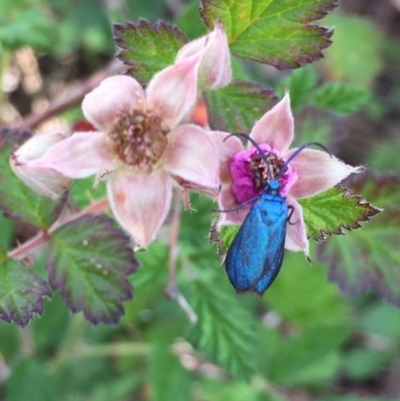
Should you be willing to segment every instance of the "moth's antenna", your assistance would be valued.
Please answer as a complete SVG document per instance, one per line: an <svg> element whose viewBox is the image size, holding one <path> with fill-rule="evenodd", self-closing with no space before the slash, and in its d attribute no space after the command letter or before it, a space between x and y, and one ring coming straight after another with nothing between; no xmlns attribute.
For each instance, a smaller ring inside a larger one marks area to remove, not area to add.
<svg viewBox="0 0 400 401"><path fill-rule="evenodd" d="M324 150L332 157L328 149L323 145L317 142L310 142L303 145L296 150L289 158L281 168L278 175L276 179L279 180L282 176L282 175L286 170L289 163L303 150L311 146L317 146L323 149Z"/></svg>
<svg viewBox="0 0 400 401"><path fill-rule="evenodd" d="M273 178L271 170L270 164L265 156L264 152L262 150L259 146L249 135L241 133L233 133L226 137L224 140L225 141L229 138L233 136L240 137L251 142L257 150L260 156L263 160L267 166L270 179L272 179Z"/></svg>

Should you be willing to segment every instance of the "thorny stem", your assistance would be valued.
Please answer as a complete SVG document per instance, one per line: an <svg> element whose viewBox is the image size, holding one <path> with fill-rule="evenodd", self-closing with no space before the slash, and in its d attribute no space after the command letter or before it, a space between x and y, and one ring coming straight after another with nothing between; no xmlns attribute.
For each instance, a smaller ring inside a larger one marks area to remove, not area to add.
<svg viewBox="0 0 400 401"><path fill-rule="evenodd" d="M106 78L113 75L124 72L124 68L122 63L116 59L111 62L102 69L87 79L81 82L68 92L65 96L58 98L51 102L48 108L44 112L39 114L33 113L24 118L19 124L16 124L16 128L22 129L33 129L46 120L61 113L63 111L79 103L83 100L84 96L95 88Z"/></svg>
<svg viewBox="0 0 400 401"><path fill-rule="evenodd" d="M197 316L186 299L178 290L176 282L176 264L178 253L178 242L180 222L181 212L182 192L179 190L175 190L174 193L172 205L172 218L170 228L170 232L169 241L170 245L169 262L169 278L165 293L168 298L177 302L188 317L191 323L196 323L198 319Z"/></svg>
<svg viewBox="0 0 400 401"><path fill-rule="evenodd" d="M106 210L108 206L108 199L106 198L101 199L101 200L94 202L85 209L76 213L65 216L54 223L50 228L46 230L42 230L35 236L26 242L14 249L7 253L7 259L15 259L20 260L26 257L39 246L47 242L51 238L51 233L55 231L55 229L86 214L91 214L98 213L102 212Z"/></svg>

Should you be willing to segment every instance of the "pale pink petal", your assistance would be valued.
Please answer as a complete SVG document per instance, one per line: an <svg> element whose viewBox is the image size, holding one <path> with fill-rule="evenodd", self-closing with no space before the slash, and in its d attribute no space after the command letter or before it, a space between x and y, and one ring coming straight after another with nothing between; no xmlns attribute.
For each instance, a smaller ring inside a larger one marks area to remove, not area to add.
<svg viewBox="0 0 400 401"><path fill-rule="evenodd" d="M138 246L145 246L154 240L157 233L168 213L171 201L172 191L172 185L166 173L162 172L150 174L133 174L128 170L120 170L111 175L108 181L107 188L109 199L112 210L117 220L121 225L133 238Z"/></svg>
<svg viewBox="0 0 400 401"><path fill-rule="evenodd" d="M356 173L361 171L361 167L354 167L346 164L334 157L322 151L311 149L305 149L295 157L290 163L293 170L297 172L298 179L292 187L289 192L293 197L298 198L310 197L326 190L337 184L352 173ZM285 156L286 161L296 149L291 149Z"/></svg>
<svg viewBox="0 0 400 401"><path fill-rule="evenodd" d="M82 105L82 109L85 116L97 129L106 131L111 128L120 117L130 112L134 109L143 108L145 104L144 99L144 92L140 85L134 78L123 75L116 75L103 80L99 86L85 96Z"/></svg>
<svg viewBox="0 0 400 401"><path fill-rule="evenodd" d="M265 143L274 148L281 154L286 152L294 138L294 120L290 106L290 100L288 92L282 100L257 121L251 132L250 136L259 144ZM252 147L251 143L249 141L249 147Z"/></svg>
<svg viewBox="0 0 400 401"><path fill-rule="evenodd" d="M173 175L205 187L214 188L218 188L219 184L218 163L218 156L217 147L207 132L200 127L192 124L187 124L176 128L170 138L171 141L166 156L166 161L164 167L166 171Z"/></svg>
<svg viewBox="0 0 400 401"><path fill-rule="evenodd" d="M210 33L196 40L191 41L180 49L176 58L176 62L183 60L204 51L199 70L199 80L198 84L200 89L216 89L228 85L232 79L232 73L229 46L227 37L223 25L217 20L214 30Z"/></svg>
<svg viewBox="0 0 400 401"><path fill-rule="evenodd" d="M73 178L83 178L95 174L105 174L113 170L116 166L116 159L113 158L106 140L106 136L98 132L86 132L82 133L76 133L52 147L40 158L29 163L36 168L51 168L68 177Z"/></svg>
<svg viewBox="0 0 400 401"><path fill-rule="evenodd" d="M244 148L240 140L236 137L232 137L228 138L230 134L225 132L219 131L210 131L210 134L217 146L218 151L219 165L219 171L220 179L222 183L227 182L231 182L230 165L234 156L244 150Z"/></svg>
<svg viewBox="0 0 400 401"><path fill-rule="evenodd" d="M183 60L157 73L150 82L146 90L148 109L156 112L159 117L161 117L164 123L171 128L175 127L195 104L197 96L197 80L198 70L201 59L201 54L193 57Z"/></svg>
<svg viewBox="0 0 400 401"><path fill-rule="evenodd" d="M285 248L291 251L303 251L309 259L309 242L307 236L306 229L301 206L294 198L290 196L286 198L286 203L294 208L293 212L287 224L287 230L285 244Z"/></svg>
<svg viewBox="0 0 400 401"><path fill-rule="evenodd" d="M225 212L219 213L219 219L217 224L217 228L223 225L241 225L248 213L252 205L248 205L242 207L235 211L229 212ZM218 197L218 202L219 210L229 210L234 209L240 206L240 205L236 200L231 190L231 184L223 184L221 187L219 196Z"/></svg>
<svg viewBox="0 0 400 401"><path fill-rule="evenodd" d="M63 193L72 185L74 181L49 168L36 168L32 166L31 162L39 158L50 148L59 142L65 139L65 135L59 132L50 132L50 133L35 135L25 142L16 152L12 153L10 161L10 165L15 174L28 186L36 192L44 196L52 198L57 198Z"/></svg>

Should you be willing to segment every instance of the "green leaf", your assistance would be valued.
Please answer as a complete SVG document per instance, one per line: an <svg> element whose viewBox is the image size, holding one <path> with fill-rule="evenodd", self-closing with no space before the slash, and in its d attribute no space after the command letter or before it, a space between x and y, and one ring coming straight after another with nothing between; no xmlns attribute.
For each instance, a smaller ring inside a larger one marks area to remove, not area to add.
<svg viewBox="0 0 400 401"><path fill-rule="evenodd" d="M153 349L150 359L150 381L152 385L153 401L169 401L173 400L178 401L188 401L191 397L191 389L192 379L190 373L183 368L177 356L171 353L170 347L160 345L156 345Z"/></svg>
<svg viewBox="0 0 400 401"><path fill-rule="evenodd" d="M279 85L279 93L282 98L286 89L290 92L290 101L292 110L295 111L309 103L309 100L317 83L318 78L314 68L309 65L296 70L292 72L288 78L282 81Z"/></svg>
<svg viewBox="0 0 400 401"><path fill-rule="evenodd" d="M183 8L182 12L179 16L176 22L177 26L187 35L190 40L192 40L202 36L206 34L206 28L200 18L199 13L199 0L195 0L188 3L185 8Z"/></svg>
<svg viewBox="0 0 400 401"><path fill-rule="evenodd" d="M52 401L56 399L60 399L58 389L58 380L46 371L44 363L31 356L24 359L19 360L17 365L13 368L11 377L6 382L6 392L8 401L20 401L24 400L37 401Z"/></svg>
<svg viewBox="0 0 400 401"><path fill-rule="evenodd" d="M123 232L115 227L115 220L103 215L86 215L62 226L52 233L50 241L52 246L47 268L49 272L50 284L53 289L59 289L68 306L72 312L82 312L87 319L94 324L101 322L112 324L117 323L120 317L124 312L122 302L132 298L132 288L127 277L137 269L138 265L130 244L130 238Z"/></svg>
<svg viewBox="0 0 400 401"><path fill-rule="evenodd" d="M369 221L371 217L377 215L381 210L375 207L364 199L359 195L355 195L340 186L337 186L310 198L298 199L298 201L303 208L303 214L306 225L308 237L318 241L323 240L333 234L339 235L344 234L344 230L351 230L361 227L363 222Z"/></svg>
<svg viewBox="0 0 400 401"><path fill-rule="evenodd" d="M363 85L370 85L378 74L383 65L382 56L382 49L385 43L385 39L378 27L370 20L360 17L342 15L338 13L334 13L327 17L324 22L335 27L335 30L332 39L333 44L325 53L320 65L325 71L326 75L335 81L346 81L354 84Z"/></svg>
<svg viewBox="0 0 400 401"><path fill-rule="evenodd" d="M21 4L17 4L13 1L5 1L2 7L0 5L0 48L3 47L9 50L14 51L23 46L30 46L36 49L46 50L50 50L56 42L57 38L55 26L55 21L50 18L47 11L39 1L35 1L33 5L31 1L25 1Z"/></svg>
<svg viewBox="0 0 400 401"><path fill-rule="evenodd" d="M210 127L215 130L221 130L231 132L249 133L256 121L260 119L264 113L271 108L276 98L272 90L268 89L262 89L259 85L248 82L240 81L235 81L228 86L218 90L206 92L206 98Z"/></svg>
<svg viewBox="0 0 400 401"><path fill-rule="evenodd" d="M202 281L198 280L193 282L193 298L189 301L199 319L196 325L191 328L189 335L189 339L194 346L205 354L210 360L219 364L237 378L249 379L254 372L255 332L253 319L232 289L228 287L227 282L221 282L220 276L214 275L213 279Z"/></svg>
<svg viewBox="0 0 400 401"><path fill-rule="evenodd" d="M297 325L295 327L306 327L314 324L329 323L340 321L345 321L348 313L348 305L342 297L338 288L332 283L327 282L326 277L327 273L327 269L325 265L318 263L309 264L302 253L286 252L281 270L273 285L268 290L263 298L263 300L272 311L280 316L286 322Z"/></svg>
<svg viewBox="0 0 400 401"><path fill-rule="evenodd" d="M174 63L177 51L188 41L185 36L177 27L160 20L157 24L152 24L144 20L140 20L137 24L129 23L122 25L116 24L114 27L115 41L122 50L118 55L118 58L130 67L130 74L143 84L149 82L153 75L159 71Z"/></svg>
<svg viewBox="0 0 400 401"><path fill-rule="evenodd" d="M216 225L216 221L214 221L211 226L210 243L217 243L219 256L222 257L226 254L230 246L237 234L241 226L237 225L227 226L221 226L219 231L217 230Z"/></svg>
<svg viewBox="0 0 400 401"><path fill-rule="evenodd" d="M349 336L351 332L347 326L335 323L337 324L321 324L306 328L302 333L294 338L289 338L281 339L281 344L277 346L269 362L267 376L270 381L288 386L292 386L310 384L317 384L322 380L330 380L340 367L340 361L334 354Z"/></svg>
<svg viewBox="0 0 400 401"><path fill-rule="evenodd" d="M19 136L16 131L4 129L0 132L0 206L6 216L16 218L42 229L47 229L55 221L59 214L66 199L66 195L59 200L50 199L39 195L27 187L12 171L9 164L9 159L13 148L18 145L18 140L22 137L27 137L26 132Z"/></svg>
<svg viewBox="0 0 400 401"><path fill-rule="evenodd" d="M345 293L354 294L373 290L382 298L400 307L400 254L398 244L398 234L400 227L400 215L399 211L400 197L399 187L400 181L397 176L383 176L379 178L371 176L366 176L356 181L353 187L356 191L367 195L369 199L384 207L385 211L377 217L363 229L353 232L344 239L340 237L334 237L322 245L320 254L322 259L329 263L329 278L337 283Z"/></svg>
<svg viewBox="0 0 400 401"><path fill-rule="evenodd" d="M263 63L270 64L280 69L299 67L301 64L316 61L322 57L322 50L331 44L330 38L332 31L310 23L323 17L337 6L337 0L314 0L310 1L294 0L285 1L281 0L240 1L224 0L203 0L200 10L201 17L207 26L212 29L215 20L220 19L225 27L227 32L233 55Z"/></svg>
<svg viewBox="0 0 400 401"><path fill-rule="evenodd" d="M0 250L0 257L1 261L0 268L0 319L10 323L15 321L20 327L25 327L33 317L33 313L42 314L44 306L44 296L51 297L51 292L46 282L29 270L26 266L22 265L18 260L6 259L6 253Z"/></svg>
<svg viewBox="0 0 400 401"><path fill-rule="evenodd" d="M344 117L359 110L368 100L370 96L370 93L368 89L364 87L354 85L338 83L327 83L315 91L314 96L314 102L320 109L328 109L340 116Z"/></svg>
<svg viewBox="0 0 400 401"><path fill-rule="evenodd" d="M360 324L360 329L369 333L383 337L396 343L396 341L400 340L400 325L397 323L400 322L400 310L390 305L382 303L375 304L367 311L366 311L362 317Z"/></svg>

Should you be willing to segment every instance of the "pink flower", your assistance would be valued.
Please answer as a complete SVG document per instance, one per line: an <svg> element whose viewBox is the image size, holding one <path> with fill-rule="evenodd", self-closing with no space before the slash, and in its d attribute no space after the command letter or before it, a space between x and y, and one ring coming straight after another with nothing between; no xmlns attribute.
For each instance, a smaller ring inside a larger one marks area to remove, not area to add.
<svg viewBox="0 0 400 401"><path fill-rule="evenodd" d="M291 220L296 224L288 224L285 244L285 248L294 251L304 251L308 257L309 247L303 215L302 208L296 199L310 197L329 189L344 179L350 174L362 171L361 167L352 167L323 151L307 148L299 153L289 164L287 169L280 179L280 194L286 197L287 204L293 206L294 210ZM224 210L235 208L260 194L270 178L267 167L252 144L248 142L246 150L237 137L226 138L229 134L222 132L213 132L219 151L221 190L219 196L219 209ZM289 93L257 122L250 133L250 137L257 142L269 161L272 174L275 178L284 162L297 150L289 148L294 136L294 121L290 106ZM244 206L237 211L220 214L218 225L238 225L242 224L252 205Z"/></svg>
<svg viewBox="0 0 400 401"><path fill-rule="evenodd" d="M136 80L128 76L116 76L105 79L100 85L85 97L82 106L85 117L97 128L96 132L77 132L68 138L58 143L30 165L31 168L45 167L51 168L68 177L81 178L92 175L107 179L107 191L112 210L117 220L131 235L139 246L145 246L153 240L166 217L170 206L172 190L172 178L184 187L208 192L217 190L219 184L217 147L207 132L200 127L192 124L179 124L195 103L197 95L198 70L204 56L204 52L199 51L191 57L186 57L155 75L145 91Z"/></svg>

